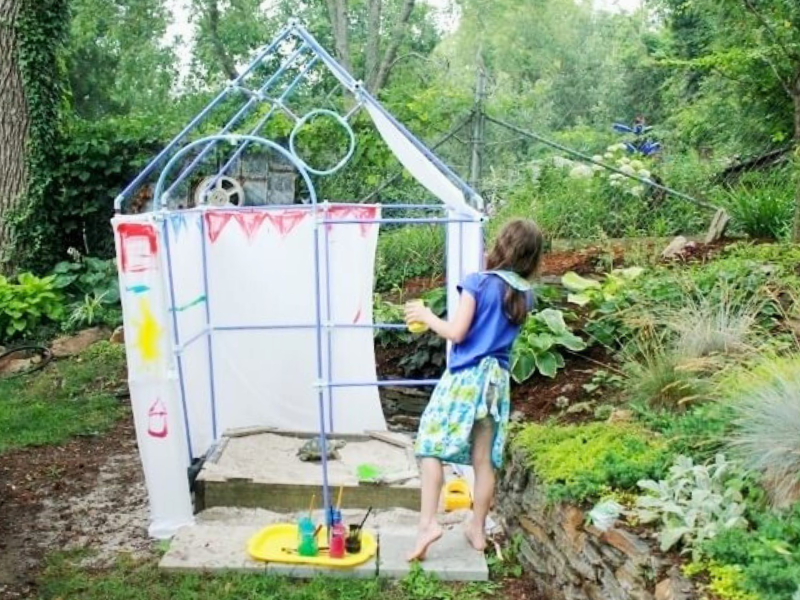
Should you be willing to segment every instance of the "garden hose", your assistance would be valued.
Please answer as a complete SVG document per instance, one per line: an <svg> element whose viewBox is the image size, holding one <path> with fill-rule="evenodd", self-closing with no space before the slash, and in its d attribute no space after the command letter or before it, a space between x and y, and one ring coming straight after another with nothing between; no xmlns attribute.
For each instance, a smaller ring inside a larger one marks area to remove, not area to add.
<svg viewBox="0 0 800 600"><path fill-rule="evenodd" d="M13 354L25 351L35 351L41 356L42 360L38 363L27 369L13 374L2 377L0 379L12 379L33 373L46 367L53 359L52 351L47 347L36 344L29 344L15 347L0 354L0 361Z"/></svg>

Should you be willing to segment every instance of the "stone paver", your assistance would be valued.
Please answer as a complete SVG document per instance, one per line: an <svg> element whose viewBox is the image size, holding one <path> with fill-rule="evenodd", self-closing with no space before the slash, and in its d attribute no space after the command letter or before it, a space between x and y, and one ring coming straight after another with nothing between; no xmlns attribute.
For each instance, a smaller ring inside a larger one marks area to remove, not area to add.
<svg viewBox="0 0 800 600"><path fill-rule="evenodd" d="M232 571L258 573L266 573L266 565L249 558L246 551L247 540L258 531L259 526L212 526L194 525L182 528L173 539L169 549L160 562L159 566L162 570L170 572L211 572Z"/></svg>
<svg viewBox="0 0 800 600"><path fill-rule="evenodd" d="M434 573L441 581L487 581L489 577L488 566L483 554L473 549L468 543L460 527L447 530L440 541L430 547L425 560L420 563L424 571ZM378 567L380 576L389 579L401 579L409 573L411 567L405 557L413 546L415 537L413 533L395 531L382 531Z"/></svg>
<svg viewBox="0 0 800 600"><path fill-rule="evenodd" d="M291 564L263 563L250 559L246 550L248 539L265 525L263 518L249 525L242 520L232 524L212 520L204 522L200 517L197 524L181 529L172 541L170 548L160 562L160 569L171 572L216 572L231 571L282 575L297 578L312 578L319 575L338 577L367 578L378 576L389 579L401 579L409 573L411 567L405 558L414 541L414 526L403 526L412 515L402 514L398 522L383 523L379 530L379 556L360 566L350 569L335 569ZM446 531L442 539L430 548L427 559L421 565L424 570L431 572L444 581L488 581L488 568L483 554L472 549L467 542L460 526L456 525Z"/></svg>

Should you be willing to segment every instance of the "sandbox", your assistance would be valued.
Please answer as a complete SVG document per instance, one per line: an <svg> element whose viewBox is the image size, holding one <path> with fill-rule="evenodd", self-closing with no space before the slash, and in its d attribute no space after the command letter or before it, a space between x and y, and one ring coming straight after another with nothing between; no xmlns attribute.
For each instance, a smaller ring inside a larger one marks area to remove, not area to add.
<svg viewBox="0 0 800 600"><path fill-rule="evenodd" d="M302 461L297 454L301 447L317 434L292 432L260 428L229 431L223 437L202 468L197 478L196 503L198 510L214 507L234 507L261 508L276 511L292 511L308 509L313 495L321 506L321 463ZM371 507L376 509L397 508L417 509L420 501L420 483L418 470L409 438L395 433L377 432L373 434L330 436L329 440L345 442L344 446L338 450L339 458L327 462L329 487L343 490L343 507L359 509ZM364 463L380 466L382 477L378 482L358 481L357 468Z"/></svg>

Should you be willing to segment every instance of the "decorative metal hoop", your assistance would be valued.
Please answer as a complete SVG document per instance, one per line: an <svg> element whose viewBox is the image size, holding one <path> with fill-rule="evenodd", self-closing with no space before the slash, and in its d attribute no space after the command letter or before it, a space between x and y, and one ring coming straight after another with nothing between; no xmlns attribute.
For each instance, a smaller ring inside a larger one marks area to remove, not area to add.
<svg viewBox="0 0 800 600"><path fill-rule="evenodd" d="M166 207L167 198L162 198L167 176L174 166L189 152L196 147L210 142L223 141L234 143L245 141L265 146L277 152L291 162L301 175L308 189L312 205L316 205L317 201L315 188L308 173L308 169L301 159L276 143L261 137L249 135L225 134L220 134L199 139L186 146L173 156L161 172L154 193L154 206L161 204L162 208Z"/></svg>
<svg viewBox="0 0 800 600"><path fill-rule="evenodd" d="M310 111L296 123L291 132L289 139L289 149L292 155L304 166L307 171L316 175L324 176L333 174L340 170L351 158L355 150L356 141L354 133L350 124L337 113L327 109L316 109ZM348 136L348 150L344 158L338 163L329 169L325 170L318 170L308 165L298 154L295 147L295 139L301 127L311 120L319 115L323 115L331 117L340 125L344 128Z"/></svg>

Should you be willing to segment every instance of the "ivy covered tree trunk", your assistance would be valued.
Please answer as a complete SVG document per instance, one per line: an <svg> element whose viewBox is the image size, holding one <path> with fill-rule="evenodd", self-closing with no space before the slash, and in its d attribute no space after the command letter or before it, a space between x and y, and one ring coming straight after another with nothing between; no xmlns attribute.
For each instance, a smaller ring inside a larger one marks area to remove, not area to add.
<svg viewBox="0 0 800 600"><path fill-rule="evenodd" d="M29 121L22 76L18 62L17 20L23 0L0 0L0 262L3 259L10 237L9 213L25 192L27 182L26 149Z"/></svg>
<svg viewBox="0 0 800 600"><path fill-rule="evenodd" d="M800 243L800 66L798 66L792 84L794 112L794 143L795 147L794 152L793 159L795 167L795 211L792 236L792 240L796 243Z"/></svg>

